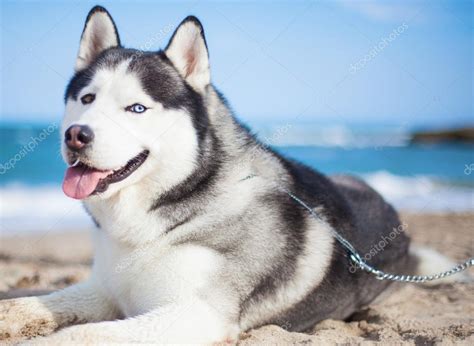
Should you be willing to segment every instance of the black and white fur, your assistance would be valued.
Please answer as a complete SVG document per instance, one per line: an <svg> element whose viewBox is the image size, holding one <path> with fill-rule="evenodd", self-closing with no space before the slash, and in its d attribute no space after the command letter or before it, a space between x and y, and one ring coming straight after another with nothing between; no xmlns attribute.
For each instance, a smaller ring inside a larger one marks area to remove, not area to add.
<svg viewBox="0 0 474 346"><path fill-rule="evenodd" d="M71 342L99 343L106 342L193 343L206 344L237 339L240 332L270 323L280 324L293 331L302 331L327 318L344 319L379 295L389 285L362 272L350 273L346 253L331 235L330 229L337 230L363 254L400 224L397 212L361 180L346 176L328 178L310 168L262 147L246 128L237 122L223 97L211 83L208 53L202 26L196 17L188 17L178 27L164 51L144 52L121 47L115 23L103 7L94 7L89 13L81 39L75 74L66 90L66 109L62 131L74 124L87 125L95 132L93 146L80 158L84 163L102 170L117 169L146 148L151 153L144 164L127 179L109 186L105 192L88 197L83 203L98 226L94 233L95 255L91 278L87 281L46 296L7 300L0 303L0 335L29 337L49 334L55 330L70 326L37 341L64 343ZM408 238L402 233L369 261L372 265L385 270L405 273L411 270ZM314 208L321 220L314 219L280 188L290 191ZM123 107L137 102L150 108L143 114L129 114ZM97 95L93 103L85 105L79 99L88 92ZM71 165L71 153L63 146L64 159Z"/></svg>

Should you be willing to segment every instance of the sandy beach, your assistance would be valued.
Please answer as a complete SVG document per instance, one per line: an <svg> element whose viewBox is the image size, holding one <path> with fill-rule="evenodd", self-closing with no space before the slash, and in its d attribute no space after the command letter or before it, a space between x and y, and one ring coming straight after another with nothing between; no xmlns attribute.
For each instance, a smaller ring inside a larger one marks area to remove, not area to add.
<svg viewBox="0 0 474 346"><path fill-rule="evenodd" d="M474 344L474 283L457 283L428 286L407 284L392 285L391 289L376 301L353 316L347 321L326 320L318 324L308 333L292 333L279 326L267 326L242 334L239 343L243 345L264 344L322 344L345 343L385 343L427 345L439 343L446 344ZM39 233L35 235L7 236L0 238L0 299L42 294L62 288L85 279L89 272L92 251L88 230L77 230L76 231ZM463 260L474 253L474 213L417 214L403 213L402 218L408 226L408 231L415 243L429 245L456 260Z"/></svg>

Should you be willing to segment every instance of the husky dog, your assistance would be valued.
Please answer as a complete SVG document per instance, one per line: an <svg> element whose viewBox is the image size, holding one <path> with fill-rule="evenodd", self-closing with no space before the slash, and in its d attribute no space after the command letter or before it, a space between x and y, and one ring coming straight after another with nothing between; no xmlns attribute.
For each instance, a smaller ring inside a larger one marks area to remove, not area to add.
<svg viewBox="0 0 474 346"><path fill-rule="evenodd" d="M331 231L335 230L348 239L362 255L401 225L397 213L383 198L363 182L348 176L326 177L310 168L262 147L246 128L236 121L224 98L211 83L208 53L203 29L198 19L190 15L178 26L164 51L146 52L122 47L115 24L107 11L98 5L89 12L81 38L74 74L65 93L66 110L62 126L62 154L68 166L63 185L64 194L82 201L98 227L94 232L95 255L90 280L45 296L0 301L0 338L46 336L35 340L60 343L75 342L94 343L109 342L188 343L204 344L237 341L239 333L266 324L277 324L293 331L304 331L323 319L345 319L378 296L389 284L361 271L351 272L346 251L334 240ZM384 270L405 273L413 270L407 235L402 232L369 260L370 264ZM292 193L314 209L319 218L314 218L286 192Z"/></svg>

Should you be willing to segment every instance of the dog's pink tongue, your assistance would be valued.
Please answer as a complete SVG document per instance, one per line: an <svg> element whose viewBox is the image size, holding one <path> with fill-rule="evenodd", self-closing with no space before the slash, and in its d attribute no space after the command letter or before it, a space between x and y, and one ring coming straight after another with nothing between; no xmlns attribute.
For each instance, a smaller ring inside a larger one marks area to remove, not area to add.
<svg viewBox="0 0 474 346"><path fill-rule="evenodd" d="M66 195L72 198L77 199L83 199L87 197L93 193L96 188L98 183L100 179L104 178L109 175L112 171L101 171L90 168L87 168L83 166L77 166L75 167L69 167L66 172L63 184L63 190Z"/></svg>

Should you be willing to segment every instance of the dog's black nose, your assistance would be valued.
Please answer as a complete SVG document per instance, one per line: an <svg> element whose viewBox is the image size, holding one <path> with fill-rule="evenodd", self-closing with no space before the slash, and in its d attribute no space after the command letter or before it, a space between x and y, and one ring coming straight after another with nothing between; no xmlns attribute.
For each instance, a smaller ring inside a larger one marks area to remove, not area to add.
<svg viewBox="0 0 474 346"><path fill-rule="evenodd" d="M68 148L73 151L78 151L84 148L87 144L91 143L94 137L94 133L90 127L83 125L73 125L67 129L65 133L65 142Z"/></svg>

